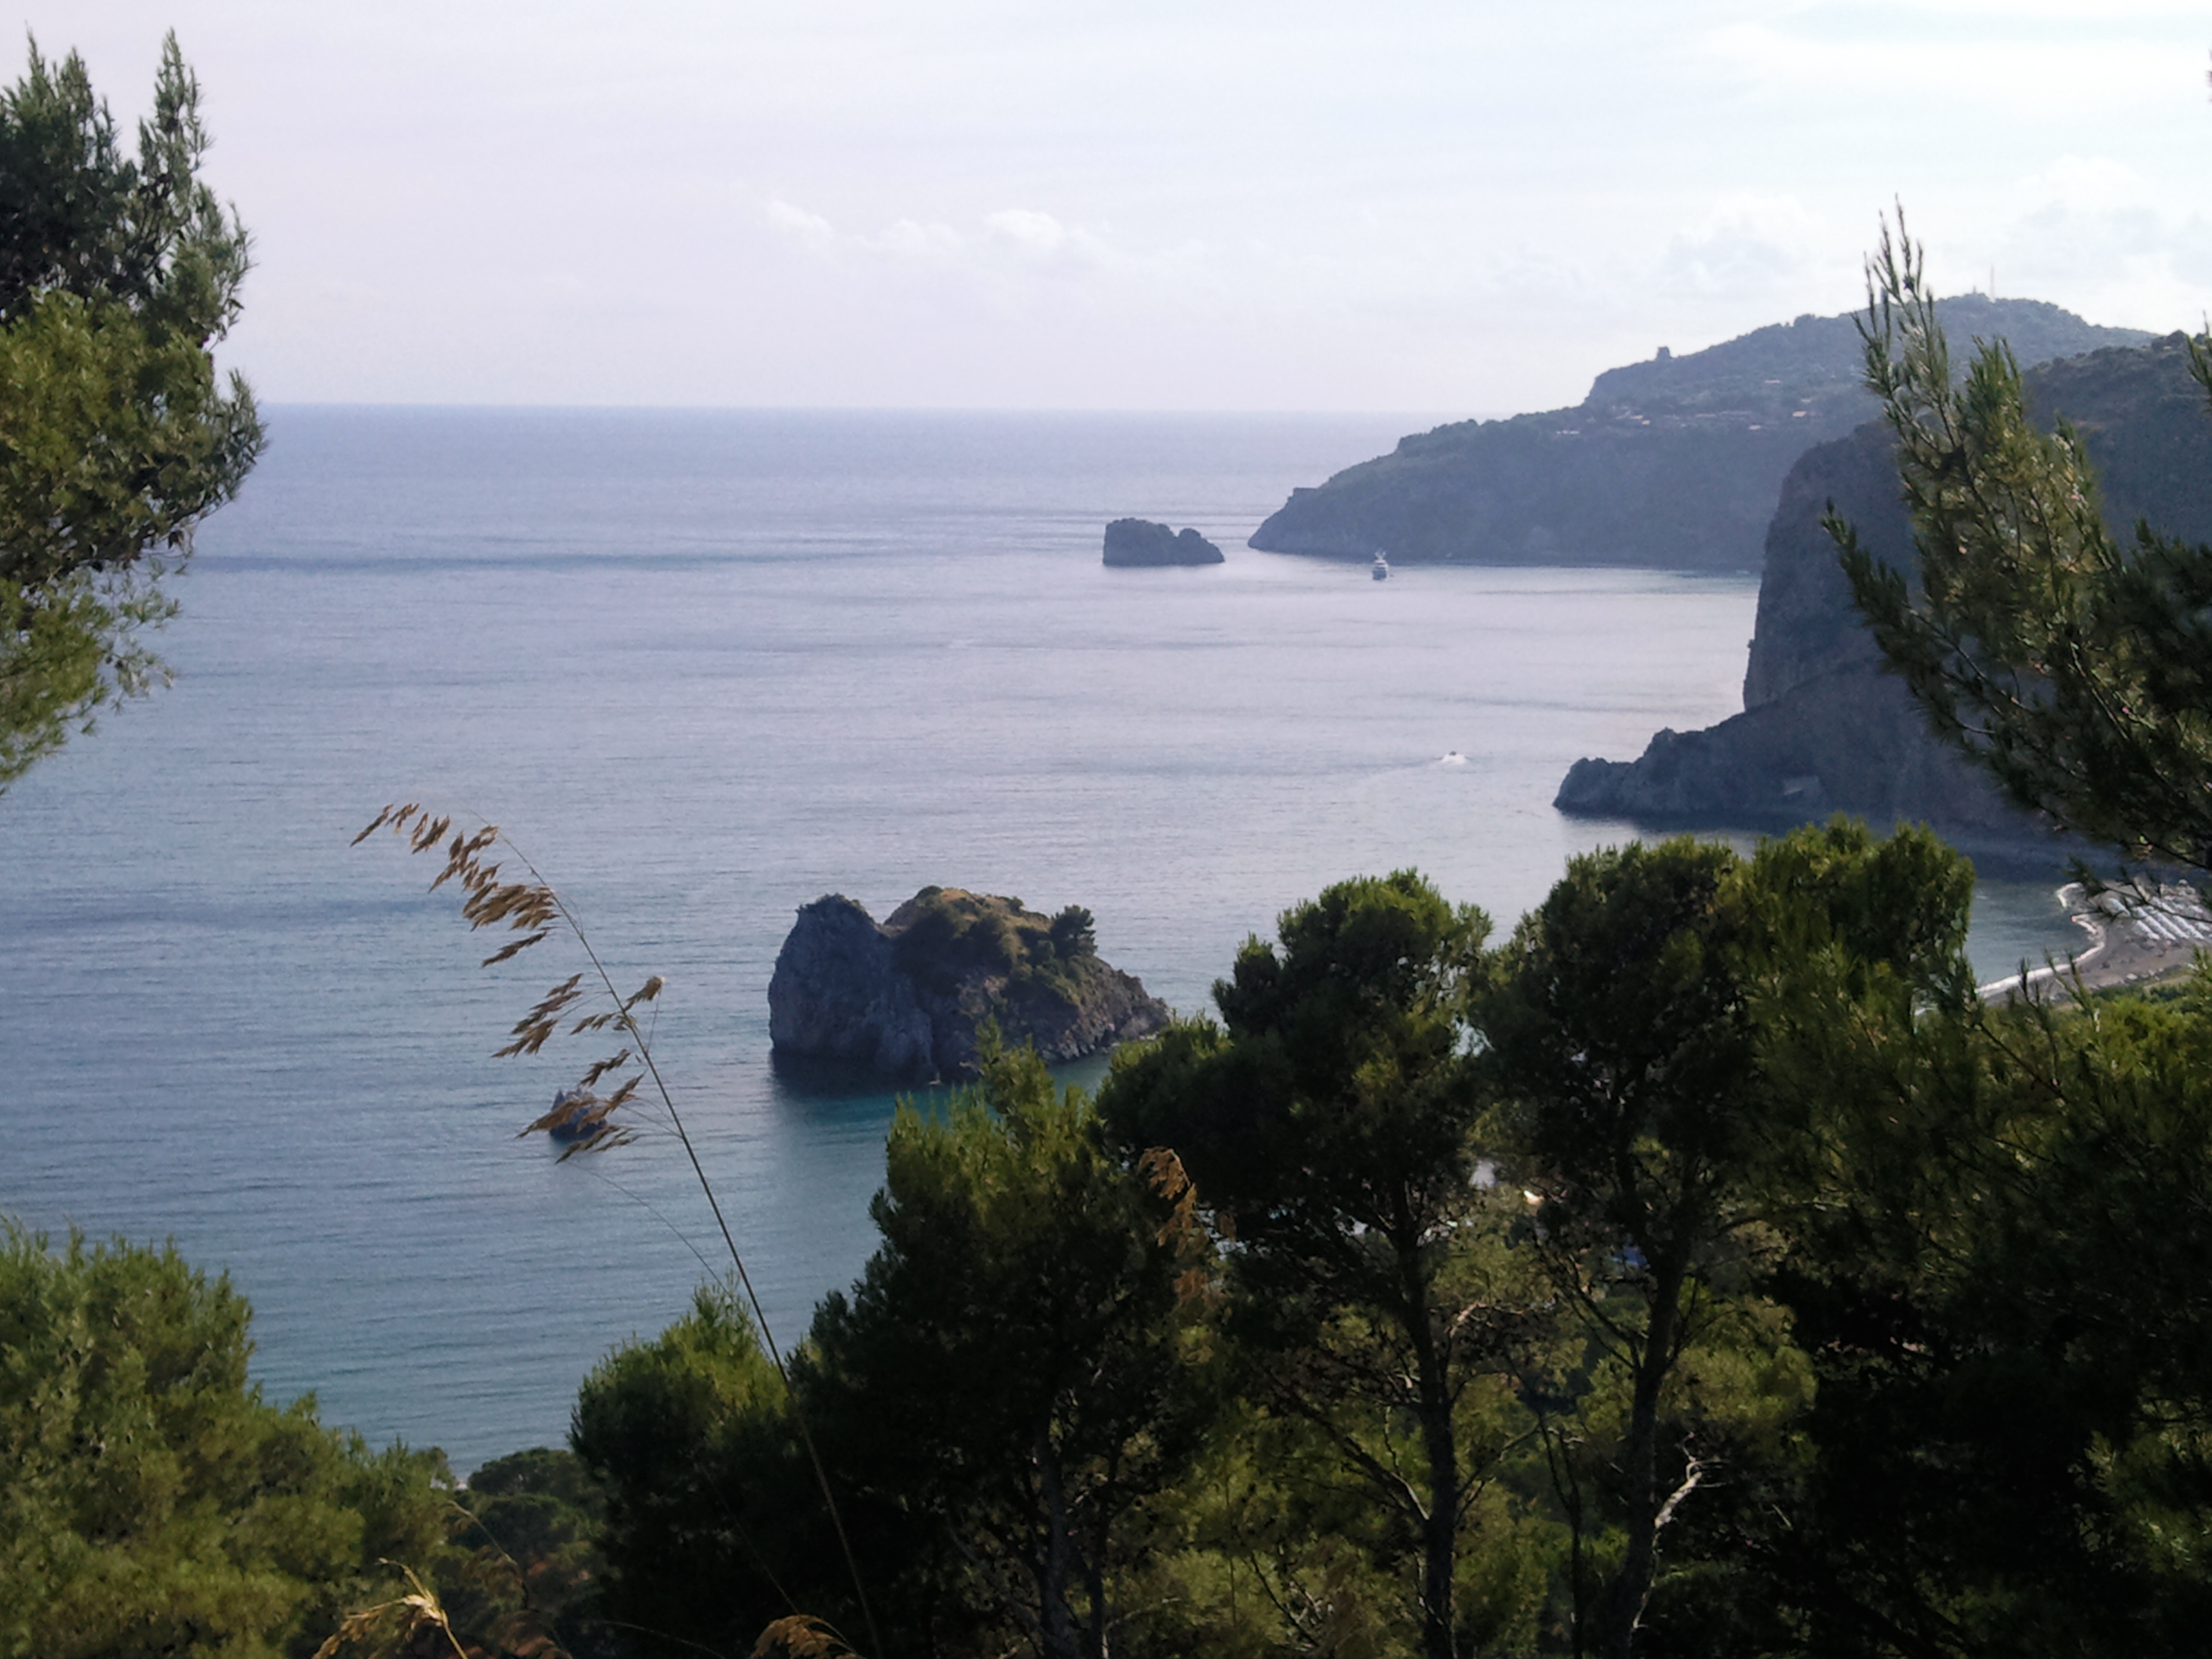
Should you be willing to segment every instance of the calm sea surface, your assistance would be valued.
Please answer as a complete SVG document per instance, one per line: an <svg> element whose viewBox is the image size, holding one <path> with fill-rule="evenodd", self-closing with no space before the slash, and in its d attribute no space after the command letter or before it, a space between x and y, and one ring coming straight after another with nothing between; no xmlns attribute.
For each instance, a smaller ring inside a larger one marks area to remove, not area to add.
<svg viewBox="0 0 2212 1659"><path fill-rule="evenodd" d="M1384 448L1424 418L278 410L270 453L241 501L208 526L164 643L178 685L106 720L0 799L1 1209L40 1228L174 1241L195 1264L226 1271L256 1307L257 1374L274 1398L316 1389L326 1419L449 1449L458 1467L562 1435L578 1380L615 1343L665 1325L715 1257L709 1218L673 1146L653 1142L565 1165L515 1133L586 1054L492 1060L507 1024L575 962L548 945L496 970L395 841L346 843L387 799L421 799L495 818L570 897L620 982L666 975L656 1043L781 1335L865 1261L890 1099L784 1083L769 1066L764 990L794 908L830 890L885 912L930 882L1092 908L1103 952L1181 1008L1195 1011L1243 938L1333 878L1413 865L1506 924L1543 894L1570 854L1632 832L1554 814L1550 796L1577 756L1632 757L1657 726L1700 727L1738 708L1755 579L1565 570L1407 570L1378 585L1361 568L1252 553L1242 540L1291 489ZM2074 939L2039 879L1984 887L1974 948L1990 974ZM1197 526L1231 555L1207 570L1108 571L1097 557L1103 521L1127 513Z"/></svg>

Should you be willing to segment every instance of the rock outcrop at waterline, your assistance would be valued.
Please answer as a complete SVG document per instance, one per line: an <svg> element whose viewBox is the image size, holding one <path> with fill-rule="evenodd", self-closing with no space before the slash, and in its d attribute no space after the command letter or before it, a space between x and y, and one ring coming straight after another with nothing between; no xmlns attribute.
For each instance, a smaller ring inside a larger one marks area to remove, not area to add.
<svg viewBox="0 0 2212 1659"><path fill-rule="evenodd" d="M1811 449L1790 472L1770 527L1741 713L1703 732L1659 732L1637 761L1577 760L1554 801L1565 812L1657 824L1781 825L1848 811L1877 823L1925 821L1967 848L1999 850L2046 840L2045 830L2004 799L1983 772L1935 737L1899 680L1881 672L1879 654L1852 602L1833 542L1820 522L1829 505L1857 528L1863 545L1893 565L1910 569L1914 550L1886 426L1870 422L1846 438ZM2063 414L2082 436L2100 474L2106 521L2124 538L2138 519L2190 540L2212 540L2212 423L2203 390L2190 378L2185 338L2179 334L2141 348L2109 349L2044 367L2026 377L2031 410L2045 424Z"/></svg>
<svg viewBox="0 0 2212 1659"><path fill-rule="evenodd" d="M1023 908L1019 900L933 886L925 888L878 925L861 905L841 895L828 895L802 908L777 959L769 990L771 1038L777 1053L848 1061L894 1080L959 1079L976 1075L979 1027L994 1020L1008 1044L1033 1043L1048 1061L1073 1060L1164 1028L1171 1012L1133 976L1114 969L1097 957L1089 911L1073 906L1051 918Z"/></svg>
<svg viewBox="0 0 2212 1659"><path fill-rule="evenodd" d="M1103 561L1109 567L1155 567L1207 565L1225 562L1221 549L1189 526L1176 532L1168 525L1131 517L1114 520L1105 527Z"/></svg>
<svg viewBox="0 0 2212 1659"><path fill-rule="evenodd" d="M1756 569L1778 489L1797 459L1814 445L1844 436L1876 411L1862 383L1861 343L1851 317L1805 315L1691 354L1670 355L1601 372L1580 406L1449 425L1401 439L1395 452L1343 470L1318 487L1300 489L1249 538L1255 550L1366 561L1376 547L1388 547L1392 563L1625 566L1718 572ZM2005 337L2025 365L2149 339L2142 331L2098 327L2047 302L1969 295L1942 301L1940 310L1962 362L1971 337Z"/></svg>

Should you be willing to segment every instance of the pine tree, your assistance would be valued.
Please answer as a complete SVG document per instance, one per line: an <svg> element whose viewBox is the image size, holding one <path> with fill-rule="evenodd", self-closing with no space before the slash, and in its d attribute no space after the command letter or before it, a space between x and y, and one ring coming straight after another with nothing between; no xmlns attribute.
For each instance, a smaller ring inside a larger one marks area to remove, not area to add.
<svg viewBox="0 0 2212 1659"><path fill-rule="evenodd" d="M1918 247L1901 235L1893 240L1887 227L1870 264L1864 335L1867 377L1897 438L1899 470L1918 551L1914 576L1879 561L1838 517L1828 518L1856 599L1889 665L1903 677L1939 732L1987 768L2014 800L2084 838L2118 848L2127 856L2212 873L2212 552L2139 524L2128 541L2106 527L2094 471L2079 434L2063 422L2045 433L2028 416L2018 362L2002 340L1982 345L1963 378L1955 378ZM2212 339L2191 345L2193 374L2212 392Z"/></svg>

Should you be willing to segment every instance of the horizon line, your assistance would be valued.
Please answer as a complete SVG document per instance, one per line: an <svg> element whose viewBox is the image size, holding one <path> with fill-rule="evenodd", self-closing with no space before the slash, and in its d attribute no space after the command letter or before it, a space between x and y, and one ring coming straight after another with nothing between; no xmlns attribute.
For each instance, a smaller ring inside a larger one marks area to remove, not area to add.
<svg viewBox="0 0 2212 1659"><path fill-rule="evenodd" d="M830 415L899 415L1284 418L1299 419L1378 417L1437 419L1444 421L1504 419L1527 411L1488 410L1464 412L1439 409L1372 407L1289 409L1218 407L1203 408L1000 404L872 404L651 403L642 402L580 403L257 398L258 407L269 410L294 410L459 413L520 413L561 414L610 413Z"/></svg>

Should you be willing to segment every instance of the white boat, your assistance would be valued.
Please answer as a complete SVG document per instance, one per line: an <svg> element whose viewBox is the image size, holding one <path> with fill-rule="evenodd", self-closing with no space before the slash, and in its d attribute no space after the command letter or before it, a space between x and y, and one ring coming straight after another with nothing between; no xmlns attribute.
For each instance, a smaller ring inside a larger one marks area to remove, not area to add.
<svg viewBox="0 0 2212 1659"><path fill-rule="evenodd" d="M1375 555L1371 568L1371 579L1377 581L1388 580L1391 573L1384 552L1378 550Z"/></svg>

